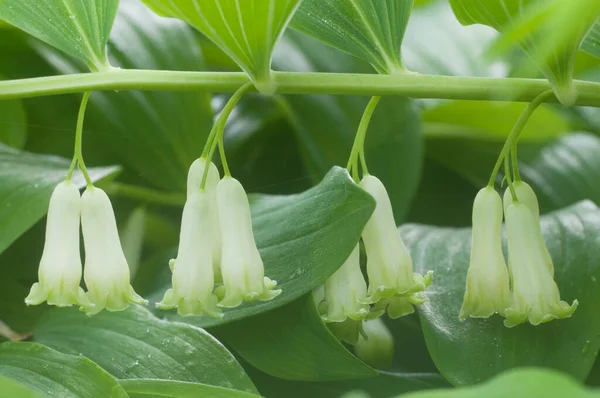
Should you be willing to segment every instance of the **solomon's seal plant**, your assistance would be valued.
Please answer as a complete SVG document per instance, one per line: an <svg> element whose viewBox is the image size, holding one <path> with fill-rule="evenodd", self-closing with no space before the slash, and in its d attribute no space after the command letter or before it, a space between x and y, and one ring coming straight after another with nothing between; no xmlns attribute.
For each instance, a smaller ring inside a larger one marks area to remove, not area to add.
<svg viewBox="0 0 600 398"><path fill-rule="evenodd" d="M600 351L600 209L600 4L593 0L0 0L0 396L12 397L293 397L335 398L360 392L374 398L430 396L426 389L443 388L443 396L566 396L595 395L581 384L598 385L597 356Z"/></svg>

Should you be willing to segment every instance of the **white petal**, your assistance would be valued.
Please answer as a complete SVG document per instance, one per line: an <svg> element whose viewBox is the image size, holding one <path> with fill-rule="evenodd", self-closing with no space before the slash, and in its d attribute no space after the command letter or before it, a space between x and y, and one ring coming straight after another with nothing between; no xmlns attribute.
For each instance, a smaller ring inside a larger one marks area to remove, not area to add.
<svg viewBox="0 0 600 398"><path fill-rule="evenodd" d="M187 192L188 196L199 191L205 169L206 162L206 158L199 158L192 163L188 172L187 185ZM205 188L207 191L211 191L215 189L220 179L220 175L216 166L211 161L209 168Z"/></svg>

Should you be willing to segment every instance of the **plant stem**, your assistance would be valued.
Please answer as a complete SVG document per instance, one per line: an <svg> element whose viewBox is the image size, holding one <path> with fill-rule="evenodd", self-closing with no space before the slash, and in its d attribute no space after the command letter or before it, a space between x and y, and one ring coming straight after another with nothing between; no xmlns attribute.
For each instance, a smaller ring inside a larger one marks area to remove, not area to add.
<svg viewBox="0 0 600 398"><path fill-rule="evenodd" d="M82 142L83 128L85 113L90 95L90 92L85 92L83 96L78 115L75 138L74 154L73 159L66 178L69 182L71 179L76 165L78 164L84 176L88 187L94 187L86 168L82 153Z"/></svg>
<svg viewBox="0 0 600 398"><path fill-rule="evenodd" d="M120 196L142 201L142 202L179 207L185 205L186 198L184 194L171 193L158 191L143 187L113 182L106 189L107 193L114 196Z"/></svg>
<svg viewBox="0 0 600 398"><path fill-rule="evenodd" d="M352 171L354 180L359 183L358 162L360 157L364 175L368 174L364 152L364 145L367 131L373 114L381 98L378 96L373 96L367 105L364 112L359 125L349 159L347 169Z"/></svg>
<svg viewBox="0 0 600 398"><path fill-rule="evenodd" d="M273 72L272 76L277 89L276 94L327 94L375 96L394 95L423 98L507 101L529 102L550 88L548 81L540 79L460 77L413 74L388 75L364 74L278 72ZM212 92L233 92L250 80L242 72L195 72L132 70L117 69L109 72L88 73L15 80L0 81L0 99L22 98L90 91L127 90L172 91L193 91L204 90ZM576 105L600 107L600 83L580 81L574 81L574 86L578 93ZM554 97L551 101L558 101Z"/></svg>
<svg viewBox="0 0 600 398"><path fill-rule="evenodd" d="M531 102L520 116L509 135L504 145L492 172L488 185L489 186L493 186L497 175L503 162L509 156L513 144L515 145L527 122L535 110L553 94L552 90L547 90L538 96ZM511 184L510 175L506 175L509 182L509 187Z"/></svg>

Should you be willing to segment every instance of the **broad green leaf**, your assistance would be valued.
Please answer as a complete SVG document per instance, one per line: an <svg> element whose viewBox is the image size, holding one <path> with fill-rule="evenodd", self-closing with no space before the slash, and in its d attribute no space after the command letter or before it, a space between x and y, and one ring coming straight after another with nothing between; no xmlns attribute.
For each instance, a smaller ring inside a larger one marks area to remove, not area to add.
<svg viewBox="0 0 600 398"><path fill-rule="evenodd" d="M150 8L161 15L179 18L197 29L216 44L226 53L248 74L259 91L266 93L273 93L276 88L271 78L270 69L272 53L276 44L302 0L201 0L180 0L176 1L164 0L143 0Z"/></svg>
<svg viewBox="0 0 600 398"><path fill-rule="evenodd" d="M26 141L27 129L27 119L22 100L9 100L0 102L0 144L4 144L17 149L23 149Z"/></svg>
<svg viewBox="0 0 600 398"><path fill-rule="evenodd" d="M96 397L127 398L127 394L111 376L98 366L86 358L64 354L35 343L1 343L0 348L0 375L13 380L45 397L62 397L67 398ZM3 389L0 394L8 397Z"/></svg>
<svg viewBox="0 0 600 398"><path fill-rule="evenodd" d="M472 0L449 0L454 12L460 22L464 25L469 25L478 23L490 26L502 33L514 29L513 23L517 20L530 16L535 26L526 25L525 27L518 25L523 36L518 42L525 51L537 62L551 84L558 99L565 105L570 105L575 101L577 94L572 83L575 58L578 50L589 28L583 20L569 21L569 26L574 26L575 30L568 40L555 45L550 36L554 37L553 31L559 31L556 26L564 26L550 24L553 20L545 14L549 4L558 8L549 14L554 15L557 10L569 2L551 0L544 3L534 0L490 0L486 1ZM540 19L547 16L548 26L541 24ZM572 0L573 3L582 3L582 0Z"/></svg>
<svg viewBox="0 0 600 398"><path fill-rule="evenodd" d="M0 253L45 215L51 194L55 186L65 178L71 162L66 159L50 156L28 153L9 148L0 144L0 226ZM88 170L93 181L97 181L118 171L118 167L93 168ZM73 179L74 183L82 188L86 185L84 179L80 173L76 173Z"/></svg>
<svg viewBox="0 0 600 398"><path fill-rule="evenodd" d="M163 379L202 383L252 392L256 391L251 381L232 355L223 345L202 329L181 323L173 323L156 318L147 310L139 306L134 306L125 311L113 313L105 312L89 317L77 310L59 309L47 312L39 322L34 334L35 341L68 354L82 355L92 360L118 379L142 378Z"/></svg>
<svg viewBox="0 0 600 398"><path fill-rule="evenodd" d="M83 61L92 71L110 70L111 67L106 56L106 46L118 6L120 0L88 0L84 1L68 0L1 0L0 5L0 18L71 56Z"/></svg>
<svg viewBox="0 0 600 398"><path fill-rule="evenodd" d="M433 373L390 373L382 372L377 376L372 378L351 380L306 382L284 380L270 376L248 366L247 371L265 398L304 398L308 397L323 398L339 398L352 391L362 391L368 393L371 398L389 398L395 395L414 391L427 390L437 388L447 387L448 383L439 374Z"/></svg>
<svg viewBox="0 0 600 398"><path fill-rule="evenodd" d="M582 50L596 57L600 58L600 22L597 22L590 31L582 44Z"/></svg>
<svg viewBox="0 0 600 398"><path fill-rule="evenodd" d="M373 377L377 375L376 371L352 355L334 336L322 321L314 303L311 293L304 297L276 310L217 328L215 334L222 339L246 361L263 372L282 379L306 381L319 381L353 379Z"/></svg>
<svg viewBox="0 0 600 398"><path fill-rule="evenodd" d="M579 299L579 306L571 318L547 323L537 326L525 324L509 329L503 326L501 316L494 316L488 319L469 319L463 323L457 319L464 292L464 283L469 262L471 234L471 229L438 228L416 225L405 225L400 230L414 261L416 272L420 272L428 267L434 270L437 282L428 289L428 300L419 310L425 336L431 356L444 377L452 383L458 385L474 384L488 379L505 370L525 366L538 366L551 368L565 372L580 380L584 381L595 360L600 344L598 333L600 322L596 304L600 298L597 282L600 277L600 212L592 202L582 202L571 207L542 217L542 231L550 253L554 261L555 279L561 291L561 298L569 302Z"/></svg>
<svg viewBox="0 0 600 398"><path fill-rule="evenodd" d="M132 171L126 177L167 190L184 190L188 167L201 153L212 124L212 110L210 106L210 94L203 92L186 93L166 92L143 92L132 91L119 93L97 92L92 94L86 118L87 137L83 142L92 141L83 153L94 152L96 156L109 154ZM116 66L133 69L184 70L195 71L203 69L203 60L193 30L180 21L158 17L136 0L123 0L116 19L108 50L111 61ZM61 73L80 71L77 66L52 51L42 50L42 54Z"/></svg>
<svg viewBox="0 0 600 398"><path fill-rule="evenodd" d="M325 43L369 62L380 74L394 74L407 72L402 62L400 50L405 31L413 5L413 0L304 0L292 21L291 26L295 29Z"/></svg>
<svg viewBox="0 0 600 398"><path fill-rule="evenodd" d="M161 397L184 398L196 398L200 397L221 398L257 398L257 395L246 392L218 387L205 384L184 382L171 380L141 379L127 379L118 381L128 394L130 398L152 398Z"/></svg>
<svg viewBox="0 0 600 398"><path fill-rule="evenodd" d="M419 181L423 152L421 125L415 103L408 99L399 97L386 97L381 100L372 118L365 143L366 157L370 173L380 178L384 183L392 201L395 216L398 223L404 218L412 200ZM346 165L358 126L369 98L337 96L311 95L292 95L285 98L284 105L288 110L290 123L294 126L309 173L316 179L321 178L332 165ZM307 72L363 72L369 69L367 65L345 54L321 44L296 32L288 32L273 60L277 69Z"/></svg>
<svg viewBox="0 0 600 398"><path fill-rule="evenodd" d="M283 293L272 301L247 304L232 310L225 310L223 319L217 319L204 316L180 318L173 313L168 313L169 318L182 320L203 327L209 327L256 315L284 305L301 297L322 283L338 269L347 258L358 241L364 227L374 208L374 200L352 181L346 170L338 167L332 169L320 184L313 188L300 194L285 196L251 195L251 204L254 235L264 263L266 276L276 280ZM160 301L166 286L153 297ZM168 264L165 260L163 268L168 270Z"/></svg>
<svg viewBox="0 0 600 398"><path fill-rule="evenodd" d="M402 398L477 398L481 397L492 398L518 397L573 398L589 398L600 397L600 391L585 389L572 379L565 375L548 369L526 368L506 372L478 386L455 389L435 390L423 392L415 392L410 394L402 395Z"/></svg>
<svg viewBox="0 0 600 398"><path fill-rule="evenodd" d="M30 398L41 398L44 396L37 392L33 389L27 387L11 379L0 376L0 391L7 397Z"/></svg>
<svg viewBox="0 0 600 398"><path fill-rule="evenodd" d="M480 140L504 142L527 105L520 103L504 103L485 101L451 101L426 109L422 114L424 125L424 132L427 138L447 137L464 138L471 138ZM539 108L531 117L522 133L521 141L536 141L549 140L555 138L569 130L569 125L562 114L558 113L555 108L548 106Z"/></svg>

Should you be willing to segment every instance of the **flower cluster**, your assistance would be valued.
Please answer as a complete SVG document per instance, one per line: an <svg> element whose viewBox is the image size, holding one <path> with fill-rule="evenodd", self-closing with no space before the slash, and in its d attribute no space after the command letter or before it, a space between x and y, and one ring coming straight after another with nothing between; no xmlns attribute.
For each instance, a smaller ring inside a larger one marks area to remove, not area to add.
<svg viewBox="0 0 600 398"><path fill-rule="evenodd" d="M25 301L27 305L37 305L47 301L48 304L62 307L76 305L90 315L95 314L104 309L111 311L118 311L126 309L130 303L147 304L147 302L134 291L130 284L130 271L120 242L114 213L109 198L103 190L92 186L88 187L82 197L76 186L69 181L64 181L56 187L51 197L47 219L46 238L38 273L39 281L33 285ZM82 274L79 239L80 220L85 246L85 265L83 277L88 290L86 294L80 286Z"/></svg>
<svg viewBox="0 0 600 398"><path fill-rule="evenodd" d="M339 338L352 344L356 342L362 329L362 321L366 319L374 319L382 315L387 310L389 317L396 318L415 312L413 306L421 304L426 300L423 293L432 281L432 271L423 276L414 272L411 257L401 238L396 226L388 193L379 178L366 174L359 185L375 199L377 207L363 230L362 237L367 257L367 265L368 287L360 267L360 252L358 244L350 256L337 272L325 282L323 301L319 300L318 307L323 320L330 324L330 328Z"/></svg>
<svg viewBox="0 0 600 398"><path fill-rule="evenodd" d="M533 326L553 320L570 317L576 309L578 303L576 299L572 305L560 300L559 288L553 278L554 274L553 262L546 246L541 232L538 200L533 190L526 182L518 181L513 184L514 192L507 188L503 200L493 187L485 187L476 196L473 209L473 221L471 259L467 274L466 289L459 318L464 321L467 317L486 318L496 313L505 317L504 326L511 327L529 321ZM503 254L501 240L503 215L505 219L509 259L508 268Z"/></svg>
<svg viewBox="0 0 600 398"><path fill-rule="evenodd" d="M194 162L189 170L187 200L183 212L179 246L177 258L170 262L172 273L172 286L157 307L163 309L177 308L179 314L183 316L206 314L215 317L223 316L221 308L235 308L245 301L270 300L280 294L281 290L275 289L277 283L264 276L264 266L254 239L248 197L241 184L234 178L227 176L221 179L216 166L210 162L206 171L207 160L201 158ZM201 187L205 172L207 175L204 188Z"/></svg>

